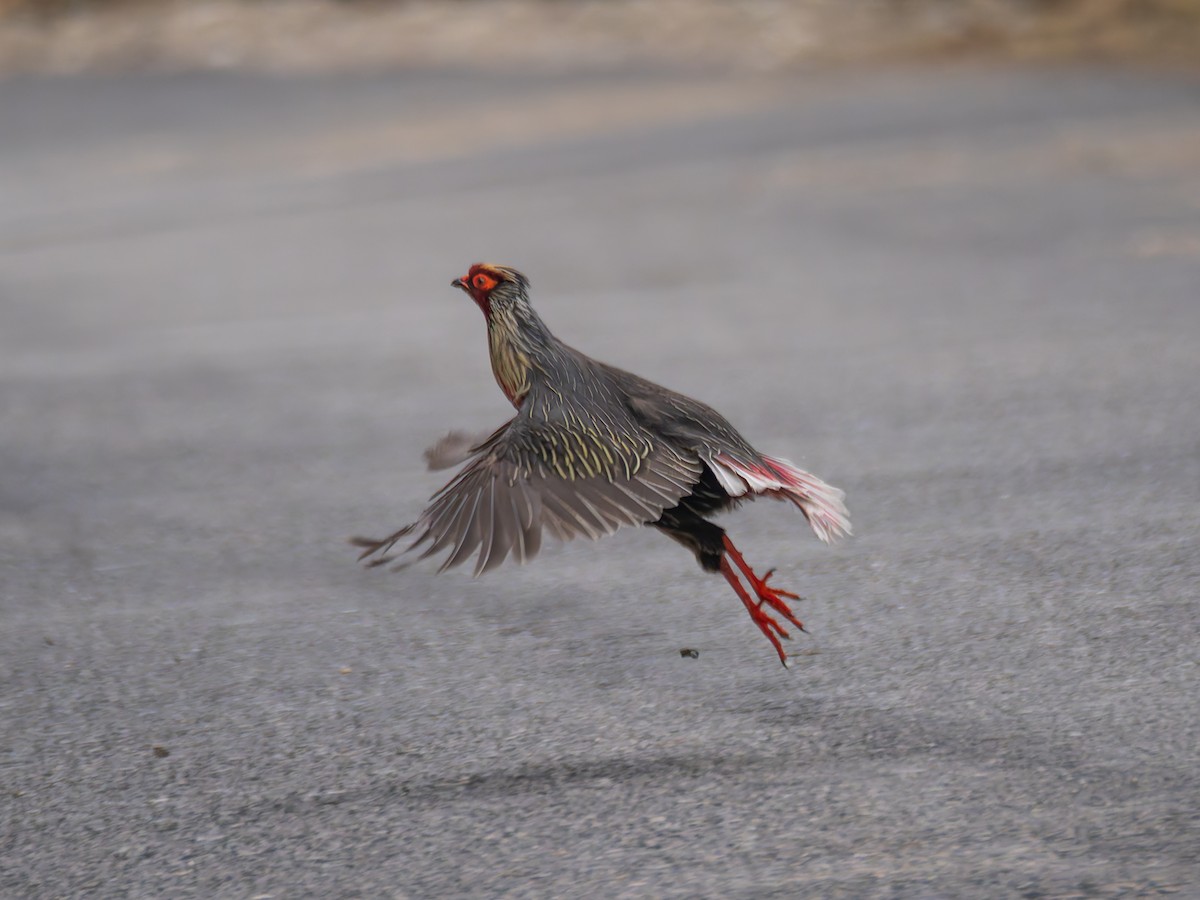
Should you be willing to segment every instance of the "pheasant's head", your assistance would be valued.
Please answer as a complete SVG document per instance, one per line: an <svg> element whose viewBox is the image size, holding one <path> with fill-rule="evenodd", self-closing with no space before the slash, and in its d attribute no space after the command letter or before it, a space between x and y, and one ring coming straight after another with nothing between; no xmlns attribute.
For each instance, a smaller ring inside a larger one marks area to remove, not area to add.
<svg viewBox="0 0 1200 900"><path fill-rule="evenodd" d="M494 310L502 310L518 305L528 305L527 293L529 285L528 279L520 272L509 267L486 263L473 264L466 275L451 282L452 287L461 288L469 294L490 321Z"/></svg>

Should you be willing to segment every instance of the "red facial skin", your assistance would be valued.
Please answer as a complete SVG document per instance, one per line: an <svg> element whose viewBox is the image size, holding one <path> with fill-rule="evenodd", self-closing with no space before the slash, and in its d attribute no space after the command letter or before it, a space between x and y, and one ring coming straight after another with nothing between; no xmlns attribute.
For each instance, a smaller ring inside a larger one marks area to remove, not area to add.
<svg viewBox="0 0 1200 900"><path fill-rule="evenodd" d="M460 288L467 292L479 307L486 317L490 317L490 293L498 285L499 280L485 264L478 263L471 266L466 275L451 282L451 286Z"/></svg>

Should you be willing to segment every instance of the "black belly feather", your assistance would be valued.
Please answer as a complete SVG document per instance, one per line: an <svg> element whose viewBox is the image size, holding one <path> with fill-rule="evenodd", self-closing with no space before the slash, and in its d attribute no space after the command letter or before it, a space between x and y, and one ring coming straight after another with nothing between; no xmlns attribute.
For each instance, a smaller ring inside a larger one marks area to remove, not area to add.
<svg viewBox="0 0 1200 900"><path fill-rule="evenodd" d="M676 506L664 511L658 520L648 523L658 528L668 536L692 550L701 566L707 571L719 571L724 548L725 530L704 517L734 507L738 501L726 492L711 469L705 464L700 478L689 495L685 496Z"/></svg>

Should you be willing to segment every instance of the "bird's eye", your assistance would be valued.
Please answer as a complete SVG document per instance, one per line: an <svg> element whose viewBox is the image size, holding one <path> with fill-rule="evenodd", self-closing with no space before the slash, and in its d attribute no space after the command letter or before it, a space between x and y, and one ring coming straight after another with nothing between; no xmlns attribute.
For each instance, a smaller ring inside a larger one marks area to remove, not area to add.
<svg viewBox="0 0 1200 900"><path fill-rule="evenodd" d="M482 273L478 273L472 279L472 284L478 291L489 291L496 287L497 281L491 277Z"/></svg>

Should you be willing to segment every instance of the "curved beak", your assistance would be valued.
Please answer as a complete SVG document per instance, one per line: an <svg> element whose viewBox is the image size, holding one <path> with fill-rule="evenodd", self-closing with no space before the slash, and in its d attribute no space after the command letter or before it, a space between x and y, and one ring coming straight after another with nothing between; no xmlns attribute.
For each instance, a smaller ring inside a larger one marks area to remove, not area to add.
<svg viewBox="0 0 1200 900"><path fill-rule="evenodd" d="M449 284L453 287L466 290L466 284L462 278L456 278Z"/></svg>

